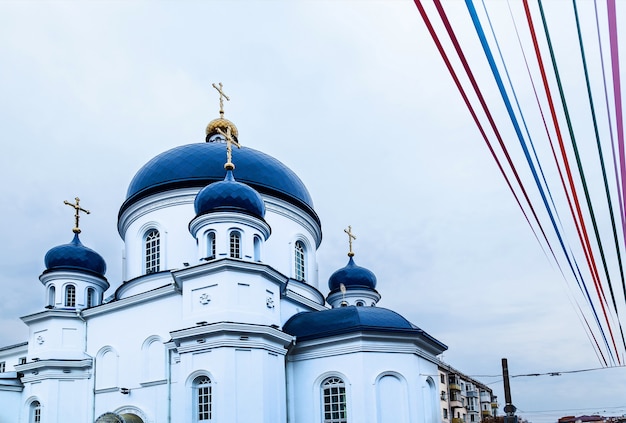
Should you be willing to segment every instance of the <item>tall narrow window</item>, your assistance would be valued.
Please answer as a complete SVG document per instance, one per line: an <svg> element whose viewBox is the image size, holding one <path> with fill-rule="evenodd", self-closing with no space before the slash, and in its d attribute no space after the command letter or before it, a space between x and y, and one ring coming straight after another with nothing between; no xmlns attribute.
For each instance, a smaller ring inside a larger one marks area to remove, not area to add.
<svg viewBox="0 0 626 423"><path fill-rule="evenodd" d="M56 293L55 286L50 286L49 290L48 291L48 306L50 307L54 307L55 305L55 299Z"/></svg>
<svg viewBox="0 0 626 423"><path fill-rule="evenodd" d="M300 241L296 241L295 246L295 279L303 281L305 280L305 249L303 243Z"/></svg>
<svg viewBox="0 0 626 423"><path fill-rule="evenodd" d="M236 231L232 231L230 234L230 257L235 258L241 258L241 237L240 233Z"/></svg>
<svg viewBox="0 0 626 423"><path fill-rule="evenodd" d="M210 232L209 234L208 232L207 243L207 258L210 259L214 259L216 256L216 237L214 232Z"/></svg>
<svg viewBox="0 0 626 423"><path fill-rule="evenodd" d="M254 242L254 261L259 262L261 261L261 239L257 236L255 235L253 240Z"/></svg>
<svg viewBox="0 0 626 423"><path fill-rule="evenodd" d="M93 288L89 288L87 289L86 298L86 306L87 308L92 307L96 305L95 302L96 301L95 296L95 291Z"/></svg>
<svg viewBox="0 0 626 423"><path fill-rule="evenodd" d="M67 285L65 289L65 303L64 303L66 307L75 307L76 301L76 289L74 285Z"/></svg>
<svg viewBox="0 0 626 423"><path fill-rule="evenodd" d="M32 423L40 423L41 421L41 405L39 401L33 401L30 405L30 420L28 420Z"/></svg>
<svg viewBox="0 0 626 423"><path fill-rule="evenodd" d="M207 376L198 376L193 383L193 392L196 411L196 417L197 421L208 421L212 419L212 386L210 378Z"/></svg>
<svg viewBox="0 0 626 423"><path fill-rule="evenodd" d="M158 230L152 229L146 234L145 243L145 262L146 274L154 273L159 272L160 268L160 235Z"/></svg>
<svg viewBox="0 0 626 423"><path fill-rule="evenodd" d="M323 410L324 423L347 423L346 397L345 384L342 379L336 377L332 377L325 380L322 384Z"/></svg>

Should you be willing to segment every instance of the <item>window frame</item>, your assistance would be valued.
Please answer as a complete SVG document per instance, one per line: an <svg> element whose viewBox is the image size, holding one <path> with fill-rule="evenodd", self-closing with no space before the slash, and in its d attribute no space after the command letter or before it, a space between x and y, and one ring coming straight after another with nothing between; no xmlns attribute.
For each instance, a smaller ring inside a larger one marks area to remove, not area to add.
<svg viewBox="0 0 626 423"><path fill-rule="evenodd" d="M194 410L193 421L197 422L212 421L214 412L213 407L213 383L211 379L208 375L203 374L194 378L192 385L193 407ZM202 409L203 406L207 408Z"/></svg>
<svg viewBox="0 0 626 423"><path fill-rule="evenodd" d="M161 232L156 228L151 228L146 230L143 239L144 274L158 273L161 269Z"/></svg>
<svg viewBox="0 0 626 423"><path fill-rule="evenodd" d="M35 400L30 403L29 408L29 423L41 423L41 405L40 401L36 400Z"/></svg>
<svg viewBox="0 0 626 423"><path fill-rule="evenodd" d="M307 251L306 246L304 242L300 240L296 240L294 244L294 279L301 281L306 281L307 271L306 260L307 262Z"/></svg>
<svg viewBox="0 0 626 423"><path fill-rule="evenodd" d="M348 423L347 410L347 394L345 381L340 376L331 376L324 379L320 385L322 422L325 423Z"/></svg>
<svg viewBox="0 0 626 423"><path fill-rule="evenodd" d="M48 289L48 306L51 307L55 307L56 303L56 288L54 285L50 285Z"/></svg>
<svg viewBox="0 0 626 423"><path fill-rule="evenodd" d="M96 290L92 287L88 287L86 290L85 299L85 307L88 308L96 306L97 304Z"/></svg>
<svg viewBox="0 0 626 423"><path fill-rule="evenodd" d="M206 237L206 249L207 247L206 255L206 259L209 260L215 259L217 254L217 244L216 235L215 231L208 231Z"/></svg>
<svg viewBox="0 0 626 423"><path fill-rule="evenodd" d="M242 259L242 233L238 230L231 230L229 234L229 257L233 258Z"/></svg>
<svg viewBox="0 0 626 423"><path fill-rule="evenodd" d="M64 295L64 306L67 307L76 307L76 286L72 284L69 284L65 286Z"/></svg>

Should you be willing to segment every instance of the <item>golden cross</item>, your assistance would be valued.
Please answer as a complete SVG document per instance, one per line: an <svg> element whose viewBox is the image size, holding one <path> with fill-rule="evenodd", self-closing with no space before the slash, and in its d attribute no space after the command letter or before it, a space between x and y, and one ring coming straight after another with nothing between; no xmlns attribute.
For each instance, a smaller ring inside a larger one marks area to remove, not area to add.
<svg viewBox="0 0 626 423"><path fill-rule="evenodd" d="M353 240L356 240L356 236L352 234L351 226L348 226L348 229L344 229L344 232L348 235L349 239L349 251L348 255L349 257L353 257L354 256L354 252L352 250L352 244Z"/></svg>
<svg viewBox="0 0 626 423"><path fill-rule="evenodd" d="M224 97L227 101L230 101L229 97L223 92L222 88L223 86L221 82L220 81L219 86L219 88L214 82L212 85L218 92L220 95L220 115L223 119L224 112L223 105L223 101Z"/></svg>
<svg viewBox="0 0 626 423"><path fill-rule="evenodd" d="M80 219L79 212L81 211L87 214L91 214L89 213L91 212L79 206L80 199L77 196L75 199L76 203L74 204L69 202L65 200L64 204L68 205L74 208L75 210L75 227L73 228L73 232L77 234L78 234L82 231L79 229L79 217Z"/></svg>
<svg viewBox="0 0 626 423"><path fill-rule="evenodd" d="M236 167L232 162L232 145L234 144L237 148L241 148L240 144L233 137L231 133L231 128L232 127L228 126L225 134L220 128L216 128L216 131L220 134L225 137L226 141L227 149L227 163L223 166L227 170L232 170Z"/></svg>

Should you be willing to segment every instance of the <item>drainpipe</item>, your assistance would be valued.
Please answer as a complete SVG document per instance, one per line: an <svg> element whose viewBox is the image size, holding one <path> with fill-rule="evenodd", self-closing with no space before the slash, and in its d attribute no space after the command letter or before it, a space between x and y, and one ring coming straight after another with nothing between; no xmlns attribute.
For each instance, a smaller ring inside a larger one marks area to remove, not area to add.
<svg viewBox="0 0 626 423"><path fill-rule="evenodd" d="M171 368L172 364L172 350L170 347L168 350L167 377L167 423L171 423L172 400L171 396L172 372Z"/></svg>
<svg viewBox="0 0 626 423"><path fill-rule="evenodd" d="M87 354L88 330L88 324L86 320L82 315L82 310L76 310L76 315L84 324L84 345L85 355L89 356L92 360L92 397L91 401L92 403L91 412L91 416L90 421L95 421L95 381L96 377L95 364L95 359Z"/></svg>

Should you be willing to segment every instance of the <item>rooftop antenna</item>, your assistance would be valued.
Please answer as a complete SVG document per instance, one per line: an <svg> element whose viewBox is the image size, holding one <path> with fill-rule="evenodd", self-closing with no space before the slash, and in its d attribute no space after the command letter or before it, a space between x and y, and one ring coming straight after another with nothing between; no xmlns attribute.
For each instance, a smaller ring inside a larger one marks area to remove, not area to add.
<svg viewBox="0 0 626 423"><path fill-rule="evenodd" d="M64 204L68 205L74 208L75 210L75 226L72 231L76 234L80 234L81 233L81 229L79 227L79 221L80 217L79 212L83 212L90 215L90 211L83 208L79 205L80 201L79 197L75 197L75 203L71 203L66 200L65 199Z"/></svg>

